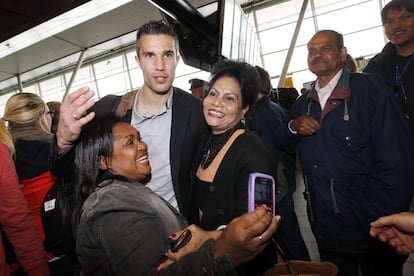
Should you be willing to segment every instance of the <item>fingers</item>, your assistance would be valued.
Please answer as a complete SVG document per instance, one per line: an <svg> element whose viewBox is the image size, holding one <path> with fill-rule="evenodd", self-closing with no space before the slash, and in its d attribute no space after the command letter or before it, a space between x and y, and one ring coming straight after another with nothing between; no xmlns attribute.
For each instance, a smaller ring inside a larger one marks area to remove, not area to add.
<svg viewBox="0 0 414 276"><path fill-rule="evenodd" d="M270 224L262 234L260 234L259 239L261 242L266 244L270 241L273 236L273 235L277 229L278 225L280 221L281 217L277 215L273 217Z"/></svg>
<svg viewBox="0 0 414 276"><path fill-rule="evenodd" d="M392 248L397 254L404 255L409 254L411 251L401 239L397 237L390 237L387 242L388 246Z"/></svg>
<svg viewBox="0 0 414 276"><path fill-rule="evenodd" d="M86 113L94 104L93 97L95 93L87 87L83 87L70 94L67 99L64 103L64 108L67 108L68 113L70 112L72 116L73 119L77 120L86 114Z"/></svg>
<svg viewBox="0 0 414 276"><path fill-rule="evenodd" d="M293 123L294 127L294 128L300 135L307 136L314 134L319 128L319 124L317 120L310 116L303 116L296 118Z"/></svg>
<svg viewBox="0 0 414 276"><path fill-rule="evenodd" d="M276 228L272 225L274 217L273 216L266 212L255 221L256 222L252 224L248 227L249 229L250 237L262 237L258 239L262 242L267 242L271 237ZM279 215L274 219L280 219Z"/></svg>
<svg viewBox="0 0 414 276"><path fill-rule="evenodd" d="M169 259L166 260L158 266L157 270L157 274L158 274L164 270L169 266L174 263L174 261Z"/></svg>
<svg viewBox="0 0 414 276"><path fill-rule="evenodd" d="M246 213L241 216L234 219L231 223L237 223L238 227L246 229L252 226L257 229L256 231L264 230L270 222L271 218L271 216L269 216L269 211L268 209L265 205L257 207L253 212Z"/></svg>
<svg viewBox="0 0 414 276"><path fill-rule="evenodd" d="M69 95L62 104L60 108L60 113L58 126L56 135L58 151L61 152L67 147L71 145L74 141L78 139L81 131L82 127L93 119L96 114L92 112L87 115L87 111L96 103L92 100L95 92L87 87L82 87Z"/></svg>

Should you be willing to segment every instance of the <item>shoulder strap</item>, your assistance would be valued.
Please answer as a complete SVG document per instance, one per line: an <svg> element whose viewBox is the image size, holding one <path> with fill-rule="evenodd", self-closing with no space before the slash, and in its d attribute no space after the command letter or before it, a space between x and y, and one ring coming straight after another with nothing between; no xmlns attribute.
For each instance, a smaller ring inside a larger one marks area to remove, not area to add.
<svg viewBox="0 0 414 276"><path fill-rule="evenodd" d="M134 98L138 90L136 90L128 92L121 97L121 100L117 108L116 113L115 113L117 117L124 117L129 109L132 109Z"/></svg>

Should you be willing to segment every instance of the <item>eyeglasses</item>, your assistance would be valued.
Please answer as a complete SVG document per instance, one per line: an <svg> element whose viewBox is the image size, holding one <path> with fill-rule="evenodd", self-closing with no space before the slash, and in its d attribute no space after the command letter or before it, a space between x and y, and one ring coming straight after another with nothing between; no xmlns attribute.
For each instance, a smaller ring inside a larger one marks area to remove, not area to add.
<svg viewBox="0 0 414 276"><path fill-rule="evenodd" d="M53 118L55 113L54 111L49 111L46 113L52 117L50 118Z"/></svg>

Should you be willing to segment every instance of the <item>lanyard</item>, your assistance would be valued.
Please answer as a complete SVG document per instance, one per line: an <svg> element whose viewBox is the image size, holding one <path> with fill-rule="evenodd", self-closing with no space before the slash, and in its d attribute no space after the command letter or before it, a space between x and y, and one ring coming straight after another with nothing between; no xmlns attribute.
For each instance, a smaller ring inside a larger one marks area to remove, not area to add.
<svg viewBox="0 0 414 276"><path fill-rule="evenodd" d="M411 54L411 55L404 66L404 67L401 73L400 72L399 67L400 66L396 65L396 73L395 82L396 86L400 86L401 84L402 79L405 73L412 63L414 59L414 54Z"/></svg>

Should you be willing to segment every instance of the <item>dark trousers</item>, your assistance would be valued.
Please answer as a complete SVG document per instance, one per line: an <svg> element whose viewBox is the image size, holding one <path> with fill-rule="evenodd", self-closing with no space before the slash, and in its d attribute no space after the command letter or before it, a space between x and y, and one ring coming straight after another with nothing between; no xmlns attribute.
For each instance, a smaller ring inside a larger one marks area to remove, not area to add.
<svg viewBox="0 0 414 276"><path fill-rule="evenodd" d="M277 241L284 251L288 259L293 260L293 259L300 260L311 260L304 240L300 232L300 228L294 207L294 203L291 195L289 194L281 200L278 205L277 209L281 216L281 220L280 222L275 236Z"/></svg>
<svg viewBox="0 0 414 276"><path fill-rule="evenodd" d="M356 276L360 275L365 276L403 276L402 272L404 264L408 257L408 255L398 255L384 243L378 243L378 244L369 249L366 253L350 254L331 252L320 250L319 252L321 261L330 261L334 263L338 266L338 272L337 276Z"/></svg>

